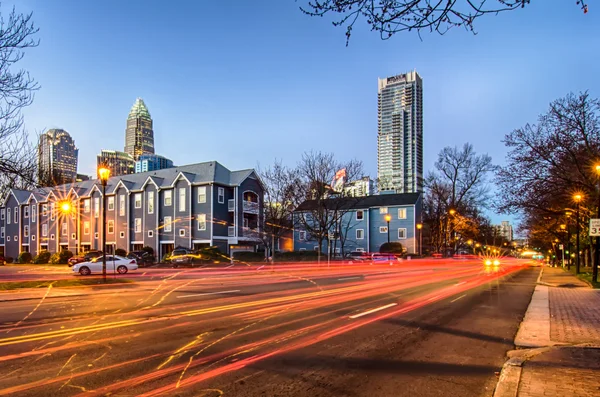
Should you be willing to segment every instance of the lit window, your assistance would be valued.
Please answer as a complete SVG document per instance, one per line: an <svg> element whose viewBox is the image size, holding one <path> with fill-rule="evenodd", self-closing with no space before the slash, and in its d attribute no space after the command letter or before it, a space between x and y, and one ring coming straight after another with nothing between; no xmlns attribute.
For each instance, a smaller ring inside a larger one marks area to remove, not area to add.
<svg viewBox="0 0 600 397"><path fill-rule="evenodd" d="M136 193L134 196L134 206L136 209L141 208L142 204L142 194L140 193Z"/></svg>
<svg viewBox="0 0 600 397"><path fill-rule="evenodd" d="M198 187L198 203L205 203L206 201L206 186L200 186L202 187Z"/></svg>
<svg viewBox="0 0 600 397"><path fill-rule="evenodd" d="M206 230L206 214L198 214L197 217L198 226L198 230L201 231Z"/></svg>
<svg viewBox="0 0 600 397"><path fill-rule="evenodd" d="M171 206L172 204L172 190L168 190L164 192L164 206Z"/></svg>
<svg viewBox="0 0 600 397"><path fill-rule="evenodd" d="M356 213L356 220L363 220L364 216L364 211L360 210L359 209Z"/></svg>
<svg viewBox="0 0 600 397"><path fill-rule="evenodd" d="M85 199L84 202L84 211L85 213L89 213L90 211L90 199Z"/></svg>
<svg viewBox="0 0 600 397"><path fill-rule="evenodd" d="M84 235L89 235L90 233L90 223L89 221L85 221L83 231Z"/></svg>
<svg viewBox="0 0 600 397"><path fill-rule="evenodd" d="M218 203L224 204L224 188L220 187L218 189Z"/></svg>
<svg viewBox="0 0 600 397"><path fill-rule="evenodd" d="M357 229L356 232L356 239L364 239L364 229Z"/></svg>
<svg viewBox="0 0 600 397"><path fill-rule="evenodd" d="M169 216L165 216L164 219L164 231L167 232L171 232L172 230L172 218Z"/></svg>
<svg viewBox="0 0 600 397"><path fill-rule="evenodd" d="M141 218L135 218L135 230L134 228L135 233L140 233L142 228L142 223Z"/></svg>
<svg viewBox="0 0 600 397"><path fill-rule="evenodd" d="M111 196L107 198L107 203L108 211L113 211L114 209L114 196Z"/></svg>
<svg viewBox="0 0 600 397"><path fill-rule="evenodd" d="M185 199L186 197L186 189L184 188L179 188L179 211L181 212L185 211L186 207Z"/></svg>
<svg viewBox="0 0 600 397"><path fill-rule="evenodd" d="M398 211L398 219L406 219L407 217L407 212L405 208L399 208Z"/></svg>
<svg viewBox="0 0 600 397"><path fill-rule="evenodd" d="M147 197L148 203L147 202L148 208L148 214L153 214L154 212L154 193L155 192L151 191L147 193Z"/></svg>
<svg viewBox="0 0 600 397"><path fill-rule="evenodd" d="M382 207L378 210L380 210L380 214L387 214L388 212L388 208L386 207Z"/></svg>
<svg viewBox="0 0 600 397"><path fill-rule="evenodd" d="M388 231L388 230L387 226L381 226L379 229L380 233L387 233Z"/></svg>
<svg viewBox="0 0 600 397"><path fill-rule="evenodd" d="M113 220L109 220L107 223L108 234L114 234L114 222Z"/></svg>

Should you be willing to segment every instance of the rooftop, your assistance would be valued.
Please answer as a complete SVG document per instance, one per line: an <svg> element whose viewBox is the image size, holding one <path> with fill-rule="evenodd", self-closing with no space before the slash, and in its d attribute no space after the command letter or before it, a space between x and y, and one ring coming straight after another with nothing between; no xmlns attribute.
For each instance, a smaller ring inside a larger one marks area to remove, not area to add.
<svg viewBox="0 0 600 397"><path fill-rule="evenodd" d="M138 97L135 102L130 111L128 118L137 118L142 117L146 118L151 119L151 116L146 105L143 100L143 99Z"/></svg>

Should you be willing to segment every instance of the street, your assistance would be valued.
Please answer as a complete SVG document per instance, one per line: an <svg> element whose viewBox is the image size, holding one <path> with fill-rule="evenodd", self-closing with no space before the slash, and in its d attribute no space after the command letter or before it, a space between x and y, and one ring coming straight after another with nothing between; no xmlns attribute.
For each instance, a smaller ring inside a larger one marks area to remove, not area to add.
<svg viewBox="0 0 600 397"><path fill-rule="evenodd" d="M136 282L130 284L77 288L77 296L51 296L51 287L38 298L0 301L0 395L35 396L93 396L97 395L190 396L491 396L507 351L513 348L513 339L530 300L539 271L524 260L504 259L499 267L484 266L481 260L439 260L410 260L399 263L305 264L265 265L224 264L218 268L146 269L124 276ZM0 274L3 281L45 277L64 278L72 277L65 268L43 270L32 267L5 267Z"/></svg>

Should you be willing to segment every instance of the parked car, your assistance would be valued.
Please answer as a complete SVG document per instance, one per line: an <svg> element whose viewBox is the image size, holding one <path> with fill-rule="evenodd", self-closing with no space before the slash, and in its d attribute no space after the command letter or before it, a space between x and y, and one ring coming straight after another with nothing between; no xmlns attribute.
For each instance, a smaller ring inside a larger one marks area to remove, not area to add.
<svg viewBox="0 0 600 397"><path fill-rule="evenodd" d="M83 254L84 261L90 261L95 258L103 255L103 252L98 250L90 250L92 251L88 251Z"/></svg>
<svg viewBox="0 0 600 397"><path fill-rule="evenodd" d="M374 253L373 255L372 253L372 258L373 262L398 262L402 260L394 254L390 253Z"/></svg>
<svg viewBox="0 0 600 397"><path fill-rule="evenodd" d="M371 259L371 258L370 254L362 251L354 251L349 253L349 259L356 261L367 261Z"/></svg>
<svg viewBox="0 0 600 397"><path fill-rule="evenodd" d="M154 256L145 251L132 251L127 254L127 258L131 259L135 259L140 267L151 265L155 262L155 260Z"/></svg>
<svg viewBox="0 0 600 397"><path fill-rule="evenodd" d="M120 274L124 274L139 269L136 260L114 255L106 255L106 273L114 273L115 271ZM89 261L86 261L73 265L72 269L74 274L87 275L95 273L102 273L103 261L102 255Z"/></svg>
<svg viewBox="0 0 600 397"><path fill-rule="evenodd" d="M178 247L171 252L170 260L174 269L181 265L188 264L192 264L194 257L194 252L186 248Z"/></svg>
<svg viewBox="0 0 600 397"><path fill-rule="evenodd" d="M68 266L71 267L76 264L79 263L86 261L85 257L82 255L78 255L80 256L74 256L68 259Z"/></svg>

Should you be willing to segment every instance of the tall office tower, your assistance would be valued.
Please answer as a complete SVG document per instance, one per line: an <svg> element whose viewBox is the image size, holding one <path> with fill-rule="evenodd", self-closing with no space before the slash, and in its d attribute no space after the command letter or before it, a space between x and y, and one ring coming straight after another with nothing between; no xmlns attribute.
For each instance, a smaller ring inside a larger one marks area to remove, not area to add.
<svg viewBox="0 0 600 397"><path fill-rule="evenodd" d="M148 110L144 102L141 98L137 98L129 113L127 120L125 143L125 153L129 154L136 160L143 154L155 154L154 148L153 125L152 119Z"/></svg>
<svg viewBox="0 0 600 397"><path fill-rule="evenodd" d="M423 191L423 114L422 79L416 71L406 73L378 80L378 185L380 193L414 193Z"/></svg>
<svg viewBox="0 0 600 397"><path fill-rule="evenodd" d="M102 166L107 167L110 171L110 176L126 175L135 173L135 161L131 155L123 152L103 149L100 154L97 155L97 166L98 170Z"/></svg>
<svg viewBox="0 0 600 397"><path fill-rule="evenodd" d="M135 173L159 170L173 167L173 161L163 156L155 154L144 154L139 157L135 164Z"/></svg>
<svg viewBox="0 0 600 397"><path fill-rule="evenodd" d="M512 241L513 239L513 230L512 226L509 221L501 221L500 230L502 237L508 241Z"/></svg>
<svg viewBox="0 0 600 397"><path fill-rule="evenodd" d="M53 186L75 182L77 173L78 154L78 150L75 146L75 142L67 132L61 129L51 129L40 136L38 147L38 159L39 181L42 186Z"/></svg>

